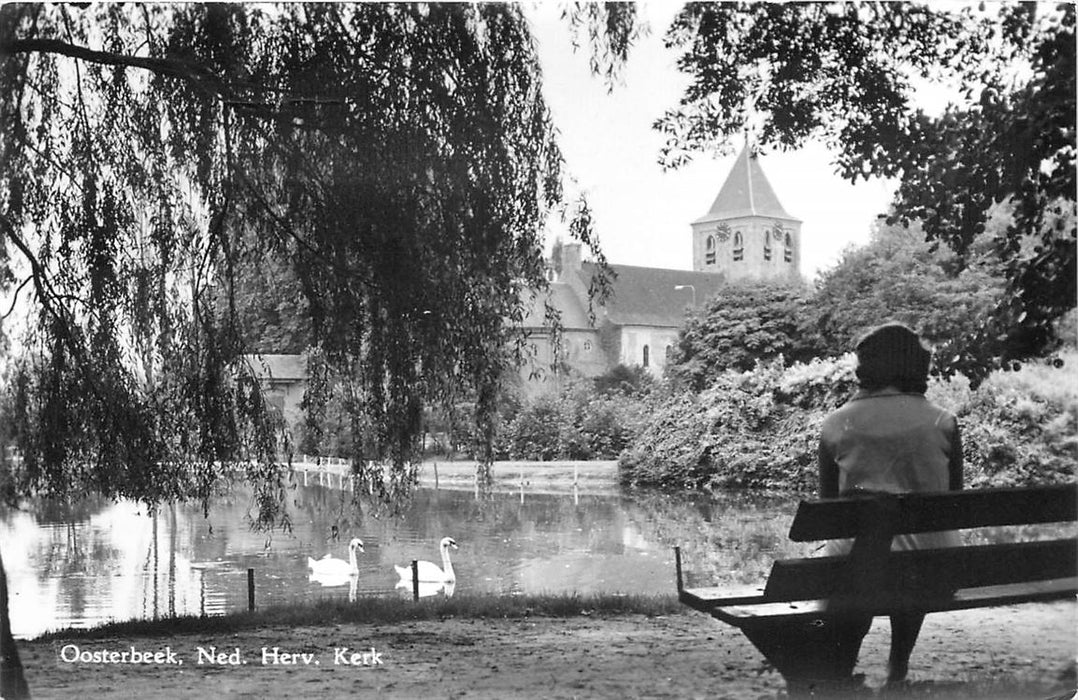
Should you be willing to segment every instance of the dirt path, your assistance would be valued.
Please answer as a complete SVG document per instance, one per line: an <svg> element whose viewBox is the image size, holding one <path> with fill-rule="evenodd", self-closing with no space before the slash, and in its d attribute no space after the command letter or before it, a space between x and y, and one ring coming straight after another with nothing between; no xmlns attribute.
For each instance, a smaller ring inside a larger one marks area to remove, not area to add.
<svg viewBox="0 0 1078 700"><path fill-rule="evenodd" d="M202 635L24 642L20 646L34 698L45 698L365 698L781 698L783 683L739 633L701 614L689 613L655 618L636 616L475 620L454 619L416 623L263 629L216 637ZM1074 688L1073 672L1078 624L1078 605L1070 602L929 615L912 663L919 697L981 697L1045 699ZM882 683L888 639L887 621L878 619L865 641L860 669L873 687ZM156 662L143 665L66 662L62 659L102 652L127 652L132 648L141 653L160 653ZM223 664L199 663L198 647L224 654ZM295 664L277 663L293 652Z"/></svg>

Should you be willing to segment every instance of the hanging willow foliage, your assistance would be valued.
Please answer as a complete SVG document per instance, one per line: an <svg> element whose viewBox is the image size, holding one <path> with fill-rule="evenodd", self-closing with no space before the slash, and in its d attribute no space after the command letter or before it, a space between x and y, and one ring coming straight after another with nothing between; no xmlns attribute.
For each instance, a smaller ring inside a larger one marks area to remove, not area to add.
<svg viewBox="0 0 1078 700"><path fill-rule="evenodd" d="M0 10L0 210L5 281L12 290L25 278L36 316L6 379L5 436L24 456L15 493L66 494L88 490L149 501L205 496L229 465L244 464L259 492L260 520L274 521L283 479L274 462L281 446L236 320L251 300L241 293L243 270L282 269L301 294L307 344L357 400L350 403L367 436L353 457L391 462L395 485L407 487L424 405L473 406L478 436L491 436L499 380L524 352L522 291L544 285L541 230L549 214L563 208L561 157L543 95L535 48L519 7L508 4L192 4L9 5ZM589 230L576 227L576 236L591 246Z"/></svg>

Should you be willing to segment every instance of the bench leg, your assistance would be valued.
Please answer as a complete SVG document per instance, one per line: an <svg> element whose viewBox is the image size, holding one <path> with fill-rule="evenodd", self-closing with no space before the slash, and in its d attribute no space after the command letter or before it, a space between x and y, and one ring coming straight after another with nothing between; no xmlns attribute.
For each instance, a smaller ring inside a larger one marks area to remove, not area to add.
<svg viewBox="0 0 1078 700"><path fill-rule="evenodd" d="M791 697L830 697L845 689L852 690L860 686L860 680L854 678L852 673L856 663L862 640L871 625L872 617L822 614L818 617L806 620L762 619L746 619L741 627L742 631L784 678Z"/></svg>

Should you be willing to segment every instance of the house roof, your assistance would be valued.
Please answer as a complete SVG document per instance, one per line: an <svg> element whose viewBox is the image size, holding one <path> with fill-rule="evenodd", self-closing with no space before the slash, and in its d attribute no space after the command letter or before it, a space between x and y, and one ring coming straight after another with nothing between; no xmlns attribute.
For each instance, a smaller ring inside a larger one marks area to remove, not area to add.
<svg viewBox="0 0 1078 700"><path fill-rule="evenodd" d="M246 356L255 374L260 379L267 379L273 381L290 381L303 380L307 379L306 360L304 355L296 354L263 354Z"/></svg>
<svg viewBox="0 0 1078 700"><path fill-rule="evenodd" d="M794 221L800 221L786 212L764 173L752 144L746 143L707 214L692 223L697 223L749 216L771 217Z"/></svg>
<svg viewBox="0 0 1078 700"><path fill-rule="evenodd" d="M615 276L612 293L599 313L616 325L630 325L653 326L676 328L683 324L686 308L692 304L694 295L697 306L702 306L704 302L724 285L725 277L717 273L617 265L609 265ZM577 274L586 289L598 267L593 263L583 263ZM691 286L691 289L675 289L679 286Z"/></svg>

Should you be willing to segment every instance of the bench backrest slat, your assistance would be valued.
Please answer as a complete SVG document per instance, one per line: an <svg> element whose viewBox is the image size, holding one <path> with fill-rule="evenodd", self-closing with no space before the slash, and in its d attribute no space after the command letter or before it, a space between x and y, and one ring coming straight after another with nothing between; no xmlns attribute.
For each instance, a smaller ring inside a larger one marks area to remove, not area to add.
<svg viewBox="0 0 1078 700"><path fill-rule="evenodd" d="M900 494L888 497L896 500L898 512L894 527L894 534L951 530L980 527L1076 521L1078 517L1078 484L1067 484L1055 486L985 489L950 492ZM801 502L790 531L790 539L800 542L855 537L869 526L869 517L865 509L866 498L849 497Z"/></svg>
<svg viewBox="0 0 1078 700"><path fill-rule="evenodd" d="M882 596L914 591L924 583L950 590L962 588L1020 583L1078 576L1078 539L1012 543L890 553L882 565L882 571L869 593ZM765 597L774 601L826 598L852 591L846 580L857 575L846 557L822 557L775 561L765 589Z"/></svg>

